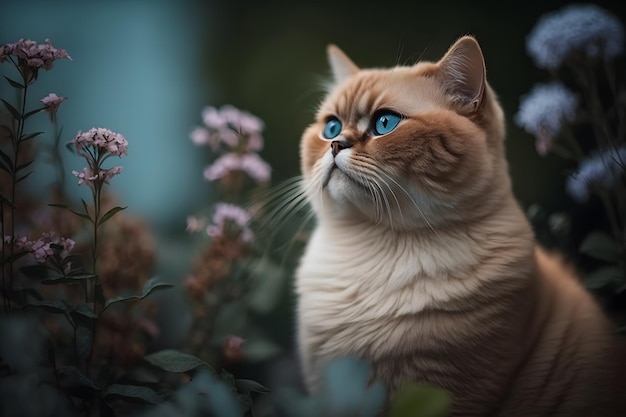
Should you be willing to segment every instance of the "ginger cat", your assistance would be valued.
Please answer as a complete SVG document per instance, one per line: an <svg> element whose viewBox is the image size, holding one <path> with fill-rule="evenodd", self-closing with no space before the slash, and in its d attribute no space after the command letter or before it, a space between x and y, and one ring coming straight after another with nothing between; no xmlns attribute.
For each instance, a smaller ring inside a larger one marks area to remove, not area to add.
<svg viewBox="0 0 626 417"><path fill-rule="evenodd" d="M616 375L615 342L610 322L569 268L537 246L530 226L513 195L504 154L505 125L502 111L486 79L484 59L476 39L466 36L458 40L438 63L419 62L415 66L361 70L334 45L327 49L335 81L320 107L315 121L304 133L301 144L301 166L305 193L318 221L297 271L298 319L298 345L306 383L313 391L318 384L321 365L333 358L352 354L368 360L376 376L392 392L405 380L434 384L448 390L453 397L452 416L621 416L624 393L616 385L626 376Z"/></svg>

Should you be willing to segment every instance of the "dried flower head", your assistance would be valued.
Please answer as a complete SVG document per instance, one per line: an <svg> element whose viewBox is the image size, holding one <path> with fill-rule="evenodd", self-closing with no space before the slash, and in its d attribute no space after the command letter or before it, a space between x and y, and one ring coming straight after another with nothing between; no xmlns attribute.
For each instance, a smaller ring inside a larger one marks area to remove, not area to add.
<svg viewBox="0 0 626 417"><path fill-rule="evenodd" d="M595 154L582 162L577 172L569 176L566 185L566 189L569 195L575 200L580 203L586 202L594 191L611 190L618 182L626 180L624 177L626 173L626 146L623 146L616 150L611 148Z"/></svg>
<svg viewBox="0 0 626 417"><path fill-rule="evenodd" d="M519 110L514 119L517 125L523 128L536 137L536 147L539 154L543 156L550 150L553 140L560 132L565 121L574 121L578 104L578 100L575 94L559 83L537 84L529 94L521 98Z"/></svg>
<svg viewBox="0 0 626 417"><path fill-rule="evenodd" d="M618 18L596 5L590 4L580 5L568 5L561 10L542 16L526 40L527 51L538 67L553 70L558 69L568 57L577 54L594 59L611 59L622 53L624 48L624 30Z"/></svg>

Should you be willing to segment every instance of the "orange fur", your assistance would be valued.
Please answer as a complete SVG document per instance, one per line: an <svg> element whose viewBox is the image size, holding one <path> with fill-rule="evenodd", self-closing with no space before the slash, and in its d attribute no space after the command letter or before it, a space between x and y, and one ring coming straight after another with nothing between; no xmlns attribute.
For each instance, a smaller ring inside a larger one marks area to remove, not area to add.
<svg viewBox="0 0 626 417"><path fill-rule="evenodd" d="M333 45L328 53L336 80L320 108L315 122L304 133L301 145L301 163L305 193L319 220L297 271L298 317L298 340L305 379L312 390L318 385L320 367L331 358L347 355L362 356L372 364L376 375L392 393L403 380L432 383L449 390L453 397L452 416L618 416L623 409L614 373L616 348L609 321L566 266L537 247L528 222L512 194L504 152L504 118L494 94L486 81L483 54L474 38L465 37L456 42L438 63L422 62L410 67L361 70ZM380 136L372 129L373 119L383 108L404 116L395 130ZM334 117L342 123L341 133L330 141L321 136L326 122Z"/></svg>

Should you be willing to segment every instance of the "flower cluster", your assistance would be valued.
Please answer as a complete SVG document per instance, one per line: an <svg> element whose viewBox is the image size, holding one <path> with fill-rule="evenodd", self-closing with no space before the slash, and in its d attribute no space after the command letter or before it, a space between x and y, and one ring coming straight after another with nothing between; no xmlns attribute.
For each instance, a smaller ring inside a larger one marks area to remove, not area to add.
<svg viewBox="0 0 626 417"><path fill-rule="evenodd" d="M536 85L529 94L521 98L519 110L515 117L515 122L536 137L536 149L540 155L544 156L550 151L554 139L560 132L564 122L571 122L575 119L578 102L578 97L559 82Z"/></svg>
<svg viewBox="0 0 626 417"><path fill-rule="evenodd" d="M37 79L39 69L50 70L53 66L53 62L59 59L66 59L71 60L71 58L64 49L56 49L48 38L43 45L29 39L21 39L14 43L9 43L0 45L0 63L10 60L20 72L26 86L32 83Z"/></svg>
<svg viewBox="0 0 626 417"><path fill-rule="evenodd" d="M271 169L268 163L263 160L258 154L252 153L241 154L233 153L226 153L215 160L213 164L209 165L204 172L204 178L211 181L226 177L230 173L234 171L242 171L247 173L251 178L259 183L267 183L271 177Z"/></svg>
<svg viewBox="0 0 626 417"><path fill-rule="evenodd" d="M223 236L234 232L239 235L243 242L248 242L252 240L254 235L248 225L251 219L251 213L242 208L232 204L222 203L218 203L215 207L215 212L212 219L212 224L207 227L207 235L214 237Z"/></svg>
<svg viewBox="0 0 626 417"><path fill-rule="evenodd" d="M581 163L578 171L569 176L566 185L566 190L571 197L578 202L583 203L587 201L592 192L597 191L606 191L610 190L621 180L625 180L624 175L626 171L626 146L623 146L616 150L611 148L602 152L593 155Z"/></svg>
<svg viewBox="0 0 626 417"><path fill-rule="evenodd" d="M120 134L104 128L93 128L86 132L79 131L75 138L70 142L75 145L77 153L88 161L88 167L83 168L82 172L76 171L72 171L73 175L77 177L79 185L86 184L93 187L109 182L112 177L122 172L123 167L119 166L108 169L102 168L102 164L108 157L113 156L124 157L127 153L128 143L124 136Z"/></svg>
<svg viewBox="0 0 626 417"><path fill-rule="evenodd" d="M60 97L54 93L50 93L39 101L45 106L45 110L52 114L56 113L60 105L63 101L68 98L64 96Z"/></svg>
<svg viewBox="0 0 626 417"><path fill-rule="evenodd" d="M589 4L585 5L570 5L559 11L543 16L527 38L527 51L538 67L550 70L557 70L567 58L577 54L591 58L611 59L622 53L624 46L624 31L618 18L596 5Z"/></svg>
<svg viewBox="0 0 626 417"><path fill-rule="evenodd" d="M9 236L4 236L4 242L7 246L12 243L17 250L30 252L35 261L39 263L44 263L52 257L56 256L62 260L66 259L76 244L72 239L61 237L53 233L44 232L39 239L32 241L25 236L17 236L13 237Z"/></svg>
<svg viewBox="0 0 626 417"><path fill-rule="evenodd" d="M202 112L204 127L197 127L191 132L190 137L193 143L199 146L208 145L215 151L226 148L226 153L217 158L212 164L205 169L204 176L209 181L224 179L234 172L244 172L257 183L267 183L271 176L271 166L256 153L262 150L264 143L262 133L264 125L260 119L253 115L229 105L225 105L218 109L214 107L208 106Z"/></svg>

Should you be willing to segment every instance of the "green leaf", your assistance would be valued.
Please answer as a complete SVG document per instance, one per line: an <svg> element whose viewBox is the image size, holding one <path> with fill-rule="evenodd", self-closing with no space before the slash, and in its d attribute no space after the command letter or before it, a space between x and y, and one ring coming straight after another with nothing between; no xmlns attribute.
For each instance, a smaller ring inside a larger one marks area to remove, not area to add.
<svg viewBox="0 0 626 417"><path fill-rule="evenodd" d="M10 174L12 174L12 168L9 163L9 166L4 160L4 158L1 159L0 160L0 169L1 169ZM4 154L0 149L0 154L4 155Z"/></svg>
<svg viewBox="0 0 626 417"><path fill-rule="evenodd" d="M91 218L88 214L75 211L69 208L67 205L58 203L49 203L51 204L47 204L52 207L66 209L68 210L74 214L80 217L88 220L91 222L93 222Z"/></svg>
<svg viewBox="0 0 626 417"><path fill-rule="evenodd" d="M118 207L114 207L108 211L102 216L98 222L98 226L100 226L106 222L108 220L115 214L120 211L125 209L128 207L122 207L116 206Z"/></svg>
<svg viewBox="0 0 626 417"><path fill-rule="evenodd" d="M21 176L17 178L15 182L18 183L24 180L31 175L34 171L33 171L28 172L28 173Z"/></svg>
<svg viewBox="0 0 626 417"><path fill-rule="evenodd" d="M200 367L205 367L211 370L213 370L207 363L195 356L175 350L168 349L153 353L144 357L147 362L166 371L179 373L191 371Z"/></svg>
<svg viewBox="0 0 626 417"><path fill-rule="evenodd" d="M29 303L28 306L31 307L40 308L48 312L56 314L65 314L67 308L66 304L61 301L39 301L37 302Z"/></svg>
<svg viewBox="0 0 626 417"><path fill-rule="evenodd" d="M20 139L21 142L27 141L32 139L44 133L44 132L39 131L41 132L35 132L27 134L23 134Z"/></svg>
<svg viewBox="0 0 626 417"><path fill-rule="evenodd" d="M111 305L119 302L130 301L135 301L143 299L150 295L152 292L163 289L173 287L173 285L168 283L158 282L156 278L152 278L145 283L140 295L126 296L118 296L110 299L105 302L103 310L107 309Z"/></svg>
<svg viewBox="0 0 626 417"><path fill-rule="evenodd" d="M31 165L34 161L35 160L31 160L31 161L26 162L17 166L16 168L16 172L18 172L23 169Z"/></svg>
<svg viewBox="0 0 626 417"><path fill-rule="evenodd" d="M21 120L21 115L19 111L4 99L0 99L5 106L9 111L14 119L17 120Z"/></svg>
<svg viewBox="0 0 626 417"><path fill-rule="evenodd" d="M271 392L268 388L257 382L253 380L245 379L235 379L235 385L238 391L247 392L252 392L264 394Z"/></svg>
<svg viewBox="0 0 626 417"><path fill-rule="evenodd" d="M11 86L17 89L23 89L25 88L24 85L16 81L11 79L6 76L3 77L8 81Z"/></svg>
<svg viewBox="0 0 626 417"><path fill-rule="evenodd" d="M76 329L76 342L78 353L82 359L87 360L91 352L92 347L93 343L93 334L91 326L88 326L84 324L77 324Z"/></svg>
<svg viewBox="0 0 626 417"><path fill-rule="evenodd" d="M39 108L38 108L26 113L24 116L24 120L25 120L38 113L46 109L46 107L44 106Z"/></svg>
<svg viewBox="0 0 626 417"><path fill-rule="evenodd" d="M13 168L13 163L11 159L6 153L1 150L0 151L0 157L3 161L9 168L9 172L12 173Z"/></svg>
<svg viewBox="0 0 626 417"><path fill-rule="evenodd" d="M20 272L29 278L36 279L46 279L48 276L48 272L49 272L48 268L44 265L38 264L33 265L29 265L19 268Z"/></svg>
<svg viewBox="0 0 626 417"><path fill-rule="evenodd" d="M598 289L608 287L613 287L618 288L626 283L625 281L626 273L622 268L615 266L604 266L606 267L601 267L590 273L585 276L583 281L586 288L591 289Z"/></svg>
<svg viewBox="0 0 626 417"><path fill-rule="evenodd" d="M125 400L131 402L135 402L153 404L158 404L162 401L158 394L152 389L148 387L133 385L113 384L106 388L102 395L105 400L108 401L119 399Z"/></svg>
<svg viewBox="0 0 626 417"><path fill-rule="evenodd" d="M449 407L451 403L451 398L447 392L439 388L409 383L396 392L392 400L389 415L389 417L446 417Z"/></svg>
<svg viewBox="0 0 626 417"><path fill-rule="evenodd" d="M47 285L70 284L77 284L85 280L90 279L94 277L94 275L86 274L80 275L75 275L52 279L48 279L41 281L41 284Z"/></svg>
<svg viewBox="0 0 626 417"><path fill-rule="evenodd" d="M87 319L90 323L92 319L96 319L98 317L93 311L92 305L90 304L78 304L72 312L72 315L77 318L82 317L83 319Z"/></svg>
<svg viewBox="0 0 626 417"><path fill-rule="evenodd" d="M609 262L618 262L621 258L619 244L610 236L606 232L596 231L590 233L582 242L579 249L580 252L593 258Z"/></svg>
<svg viewBox="0 0 626 417"><path fill-rule="evenodd" d="M76 397L88 399L94 397L99 388L75 366L67 366L59 369L57 372L59 379L60 386L67 392Z"/></svg>

